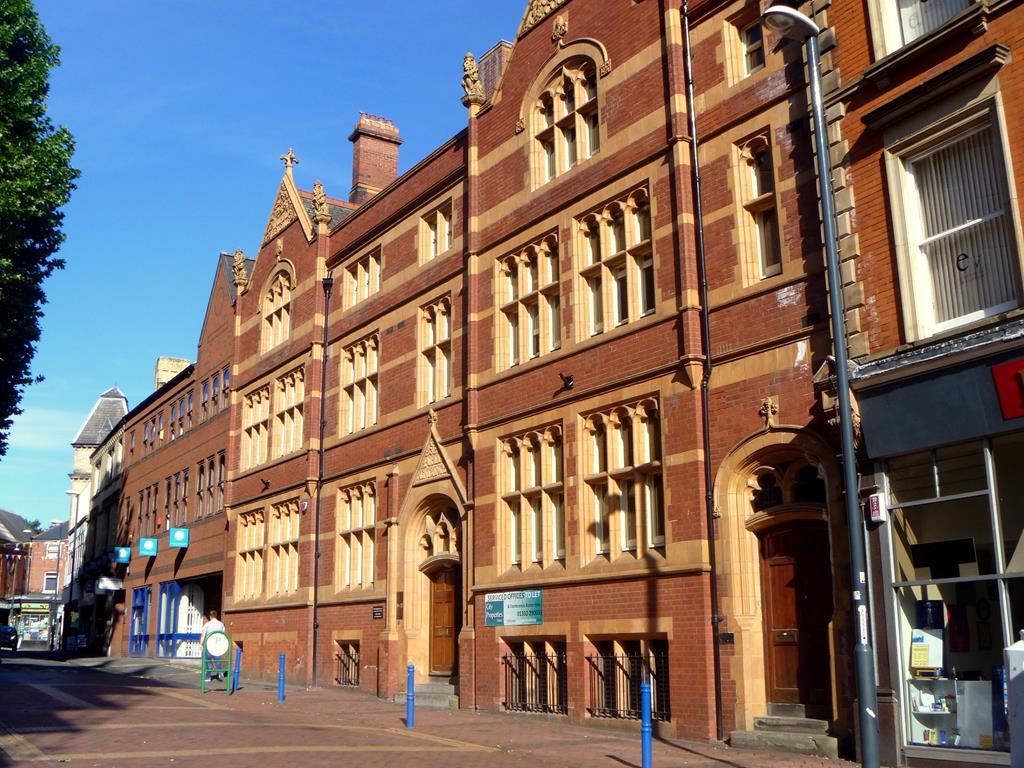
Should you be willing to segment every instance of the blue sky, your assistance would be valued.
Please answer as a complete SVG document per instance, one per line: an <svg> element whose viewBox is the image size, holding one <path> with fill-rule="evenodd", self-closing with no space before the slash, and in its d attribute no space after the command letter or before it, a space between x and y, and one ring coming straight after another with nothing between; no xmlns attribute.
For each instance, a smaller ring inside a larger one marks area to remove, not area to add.
<svg viewBox="0 0 1024 768"><path fill-rule="evenodd" d="M283 169L279 156L292 146L301 161L295 172L298 185L308 190L319 177L329 195L345 198L351 185L351 144L346 140L361 110L393 119L401 131L400 170L404 171L465 126L466 112L460 103L463 54L470 50L479 56L501 38L513 40L527 0L489 0L481 5L451 0L370 2L336 0L306 5L258 0L87 0L36 0L37 10L51 38L61 47L61 65L51 76L49 112L55 122L68 126L78 142L73 164L83 172L66 211L63 256L68 266L48 280L43 332L32 369L46 380L26 390L23 415L16 419L7 456L0 458L0 507L43 522L67 519L71 442L101 392L116 384L134 406L151 392L155 359L161 355L195 358L198 334L219 251L256 252Z"/></svg>

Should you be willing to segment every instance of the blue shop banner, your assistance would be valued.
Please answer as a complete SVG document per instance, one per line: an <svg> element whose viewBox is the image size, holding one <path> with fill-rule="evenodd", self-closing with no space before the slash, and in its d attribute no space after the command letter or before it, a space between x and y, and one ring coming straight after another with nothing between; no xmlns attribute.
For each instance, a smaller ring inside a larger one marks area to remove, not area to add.
<svg viewBox="0 0 1024 768"><path fill-rule="evenodd" d="M170 528L169 533L169 547L186 548L189 546L189 529L185 528Z"/></svg>
<svg viewBox="0 0 1024 768"><path fill-rule="evenodd" d="M542 590L523 590L518 591L489 594L485 596L485 626L513 626L543 624Z"/></svg>
<svg viewBox="0 0 1024 768"><path fill-rule="evenodd" d="M139 556L155 556L158 551L158 540L155 538L143 538L139 540Z"/></svg>
<svg viewBox="0 0 1024 768"><path fill-rule="evenodd" d="M115 547L114 560L117 563L130 563L131 557L131 551L130 547Z"/></svg>

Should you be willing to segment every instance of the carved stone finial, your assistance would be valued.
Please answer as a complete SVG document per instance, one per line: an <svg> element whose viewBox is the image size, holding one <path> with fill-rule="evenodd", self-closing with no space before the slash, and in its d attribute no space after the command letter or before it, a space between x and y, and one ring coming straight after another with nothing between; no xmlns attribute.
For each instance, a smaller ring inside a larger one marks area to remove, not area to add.
<svg viewBox="0 0 1024 768"><path fill-rule="evenodd" d="M248 285L249 277L245 257L242 249L236 249L234 255L232 264L233 280L234 284L238 290L244 289Z"/></svg>
<svg viewBox="0 0 1024 768"><path fill-rule="evenodd" d="M329 223L331 218L329 206L326 200L326 197L322 183L318 179L313 186L313 204L315 220L319 223Z"/></svg>
<svg viewBox="0 0 1024 768"><path fill-rule="evenodd" d="M514 130L515 134L522 133L525 129L525 122L524 118L520 117L516 122Z"/></svg>
<svg viewBox="0 0 1024 768"><path fill-rule="evenodd" d="M299 164L300 160L294 153L293 149L289 148L287 153L281 156L280 159L284 161L286 172L291 177L293 170L293 166Z"/></svg>
<svg viewBox="0 0 1024 768"><path fill-rule="evenodd" d="M774 398L766 397L761 400L759 410L759 414L764 422L764 429L767 430L777 425L778 404Z"/></svg>
<svg viewBox="0 0 1024 768"><path fill-rule="evenodd" d="M563 38L568 32L568 23L564 16L560 15L555 18L553 23L552 36L552 42L557 42Z"/></svg>
<svg viewBox="0 0 1024 768"><path fill-rule="evenodd" d="M428 409L427 418L429 426L434 426L437 424L438 418L436 413L433 408Z"/></svg>
<svg viewBox="0 0 1024 768"><path fill-rule="evenodd" d="M467 53L464 58L463 66L464 70L464 74L462 78L462 85L465 94L462 100L463 104L468 107L472 104L482 104L486 99L477 63L472 53Z"/></svg>

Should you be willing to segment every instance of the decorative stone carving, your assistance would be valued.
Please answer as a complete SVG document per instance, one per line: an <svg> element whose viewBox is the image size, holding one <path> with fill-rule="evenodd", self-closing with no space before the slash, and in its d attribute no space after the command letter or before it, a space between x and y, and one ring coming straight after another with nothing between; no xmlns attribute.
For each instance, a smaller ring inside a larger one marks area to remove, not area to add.
<svg viewBox="0 0 1024 768"><path fill-rule="evenodd" d="M531 0L519 31L519 36L523 35L535 26L551 13L563 4L567 0Z"/></svg>
<svg viewBox="0 0 1024 768"><path fill-rule="evenodd" d="M464 72L462 79L462 86L465 94L462 100L463 104L468 107L471 104L482 104L486 99L484 90L480 75L478 66L475 59L471 53L467 53L464 58L463 66Z"/></svg>
<svg viewBox="0 0 1024 768"><path fill-rule="evenodd" d="M428 424L432 426L436 426L438 419L436 412L432 407L428 411L427 416Z"/></svg>
<svg viewBox="0 0 1024 768"><path fill-rule="evenodd" d="M552 41L557 42L563 38L568 32L568 23L564 16L559 15L555 18L552 31Z"/></svg>
<svg viewBox="0 0 1024 768"><path fill-rule="evenodd" d="M772 398L766 397L761 400L759 410L759 414L764 422L764 429L767 430L777 425L778 403Z"/></svg>
<svg viewBox="0 0 1024 768"><path fill-rule="evenodd" d="M272 209L263 238L263 242L267 242L276 236L298 218L287 189L284 183L282 183Z"/></svg>
<svg viewBox="0 0 1024 768"><path fill-rule="evenodd" d="M233 281L238 291L244 290L248 284L249 276L245 261L245 257L242 249L237 249L234 254L232 265Z"/></svg>
<svg viewBox="0 0 1024 768"><path fill-rule="evenodd" d="M525 129L525 122L524 118L520 117L516 122L514 130L515 134L522 133Z"/></svg>
<svg viewBox="0 0 1024 768"><path fill-rule="evenodd" d="M419 483L446 477L450 474L441 456L436 441L430 440L424 449L420 465L413 482Z"/></svg>
<svg viewBox="0 0 1024 768"><path fill-rule="evenodd" d="M329 223L331 218L329 206L326 200L326 197L322 183L318 180L314 182L313 191L313 207L315 220L319 223Z"/></svg>
<svg viewBox="0 0 1024 768"><path fill-rule="evenodd" d="M280 261L283 257L284 249L283 238L278 238L275 245L275 255L277 260Z"/></svg>
<svg viewBox="0 0 1024 768"><path fill-rule="evenodd" d="M599 68L599 76L603 78L611 72L612 68L612 64L610 58L606 58L601 64Z"/></svg>

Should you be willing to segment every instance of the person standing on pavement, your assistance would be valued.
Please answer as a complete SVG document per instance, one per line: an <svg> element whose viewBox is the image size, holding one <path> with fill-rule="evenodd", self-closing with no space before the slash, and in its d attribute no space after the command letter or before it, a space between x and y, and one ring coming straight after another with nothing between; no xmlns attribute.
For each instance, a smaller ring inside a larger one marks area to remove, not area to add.
<svg viewBox="0 0 1024 768"><path fill-rule="evenodd" d="M210 610L207 615L207 621L202 625L200 636L200 645L201 649L205 648L205 640L208 635L214 632L225 630L225 625L218 619L218 611L214 610ZM210 677L215 678L219 680L223 679L223 675L219 673Z"/></svg>

